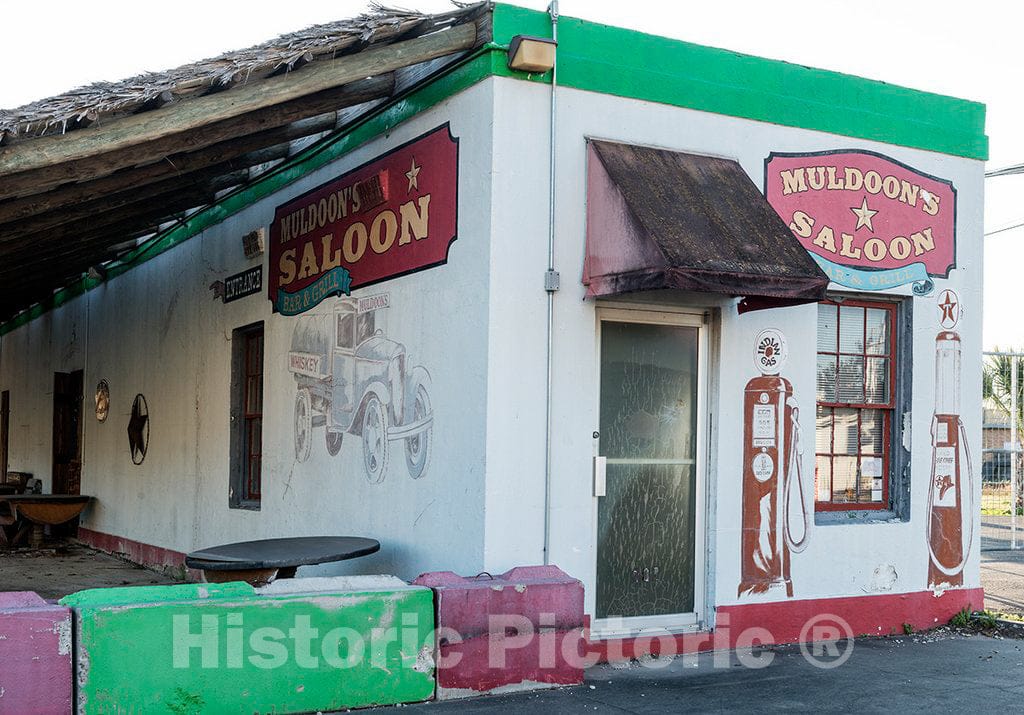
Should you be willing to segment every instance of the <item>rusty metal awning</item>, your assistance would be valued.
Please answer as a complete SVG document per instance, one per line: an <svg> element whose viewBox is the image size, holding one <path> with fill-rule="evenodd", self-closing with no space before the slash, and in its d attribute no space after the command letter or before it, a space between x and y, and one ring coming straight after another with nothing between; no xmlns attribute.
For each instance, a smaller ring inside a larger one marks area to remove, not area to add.
<svg viewBox="0 0 1024 715"><path fill-rule="evenodd" d="M667 288L747 297L741 310L822 300L829 281L737 162L725 159L603 141L588 142L586 255L583 276L588 298Z"/></svg>

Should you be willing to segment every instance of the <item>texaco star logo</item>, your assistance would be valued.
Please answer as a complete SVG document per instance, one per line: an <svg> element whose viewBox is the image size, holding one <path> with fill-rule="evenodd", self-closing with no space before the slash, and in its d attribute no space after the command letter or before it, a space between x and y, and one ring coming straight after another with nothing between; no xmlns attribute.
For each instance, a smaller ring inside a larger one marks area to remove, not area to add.
<svg viewBox="0 0 1024 715"><path fill-rule="evenodd" d="M148 449L149 435L149 423L148 406L145 398L141 393L136 395L132 408L130 421L127 429L132 460L134 464L139 465L144 461Z"/></svg>
<svg viewBox="0 0 1024 715"><path fill-rule="evenodd" d="M957 323L960 316L961 308L959 299L956 293L952 290L946 289L941 292L938 297L938 307L940 311L940 324L944 329L949 330L953 328Z"/></svg>

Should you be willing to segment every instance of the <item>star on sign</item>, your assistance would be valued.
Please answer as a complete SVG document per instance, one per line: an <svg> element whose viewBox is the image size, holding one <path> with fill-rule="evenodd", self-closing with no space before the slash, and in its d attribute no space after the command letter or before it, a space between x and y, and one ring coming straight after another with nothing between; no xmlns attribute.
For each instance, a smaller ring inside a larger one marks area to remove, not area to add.
<svg viewBox="0 0 1024 715"><path fill-rule="evenodd" d="M414 157L413 159L411 169L407 172L405 174L409 181L408 190L410 193L414 188L418 190L418 175L422 167L416 165Z"/></svg>
<svg viewBox="0 0 1024 715"><path fill-rule="evenodd" d="M855 231L865 226L873 233L872 217L880 211L869 209L865 195L860 207L851 207L851 211L857 216L857 223Z"/></svg>

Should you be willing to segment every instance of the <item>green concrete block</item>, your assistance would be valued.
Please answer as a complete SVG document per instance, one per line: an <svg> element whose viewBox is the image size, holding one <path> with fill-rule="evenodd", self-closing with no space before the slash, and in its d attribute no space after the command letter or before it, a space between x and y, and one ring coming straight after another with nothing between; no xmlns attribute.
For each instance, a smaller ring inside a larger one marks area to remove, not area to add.
<svg viewBox="0 0 1024 715"><path fill-rule="evenodd" d="M79 713L192 713L196 712L277 713L310 712L421 701L432 697L434 689L433 638L434 615L432 590L408 585L394 577L342 577L283 580L256 590L245 584L206 584L89 590L70 595L61 602L75 610L75 654Z"/></svg>

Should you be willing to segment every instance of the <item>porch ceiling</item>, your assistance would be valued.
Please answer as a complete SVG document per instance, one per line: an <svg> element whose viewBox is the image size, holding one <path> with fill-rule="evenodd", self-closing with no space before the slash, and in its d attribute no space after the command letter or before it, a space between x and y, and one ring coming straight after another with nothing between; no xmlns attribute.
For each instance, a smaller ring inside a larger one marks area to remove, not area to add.
<svg viewBox="0 0 1024 715"><path fill-rule="evenodd" d="M404 93L491 40L490 3L482 2L434 16L380 8L351 20L316 26L259 45L165 72L147 74L117 83L99 83L0 114L0 324L37 304L46 304L58 289L130 251L228 193L245 186L320 139L353 124L385 102Z"/></svg>

